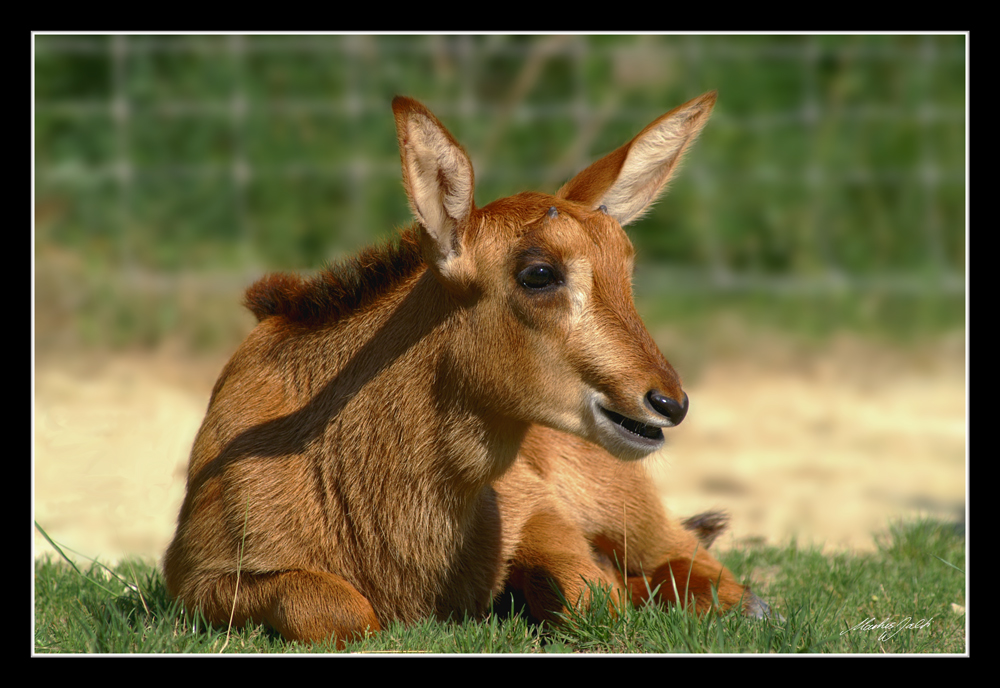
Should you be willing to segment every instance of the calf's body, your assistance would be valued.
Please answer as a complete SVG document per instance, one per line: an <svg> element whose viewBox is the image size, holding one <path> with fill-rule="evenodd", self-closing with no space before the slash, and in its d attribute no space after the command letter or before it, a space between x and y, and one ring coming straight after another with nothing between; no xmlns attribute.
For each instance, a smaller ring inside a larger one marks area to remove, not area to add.
<svg viewBox="0 0 1000 688"><path fill-rule="evenodd" d="M553 582L570 603L588 603L586 581L601 582L636 600L685 601L702 610L712 605L714 587L720 604L760 615L767 608L717 562L691 532L668 519L638 460L662 446L664 430L682 421L688 405L679 377L656 347L635 311L630 288L633 249L622 228L656 199L714 105L714 92L691 101L656 120L630 142L591 166L553 195L527 192L477 208L473 201L474 177L469 157L433 115L417 102L399 97L393 102L406 189L417 223L394 241L310 278L272 274L248 289L246 302L260 322L221 372L192 451L185 502L164 565L169 592L216 623L264 622L291 639L345 641L398 620L483 614L506 584L523 589L533 615L551 619L562 609Z"/></svg>

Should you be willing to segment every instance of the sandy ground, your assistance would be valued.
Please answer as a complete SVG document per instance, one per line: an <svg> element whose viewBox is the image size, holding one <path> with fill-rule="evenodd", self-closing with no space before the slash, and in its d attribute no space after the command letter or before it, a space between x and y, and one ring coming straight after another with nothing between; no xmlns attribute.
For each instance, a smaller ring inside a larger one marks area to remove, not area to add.
<svg viewBox="0 0 1000 688"><path fill-rule="evenodd" d="M884 529L891 519L926 514L964 523L966 496L966 388L962 342L917 353L903 353L844 340L811 355L731 358L705 365L685 384L693 404L685 422L671 433L668 448L648 463L669 508L681 517L717 507L729 510L733 526L715 547L751 542L818 544L830 549L872 549L874 531ZM109 563L129 554L158 560L171 538L183 490L188 453L223 358L196 361L160 353L97 357L41 357L36 363L34 414L34 517L56 541L86 555ZM53 551L35 531L35 556Z"/></svg>

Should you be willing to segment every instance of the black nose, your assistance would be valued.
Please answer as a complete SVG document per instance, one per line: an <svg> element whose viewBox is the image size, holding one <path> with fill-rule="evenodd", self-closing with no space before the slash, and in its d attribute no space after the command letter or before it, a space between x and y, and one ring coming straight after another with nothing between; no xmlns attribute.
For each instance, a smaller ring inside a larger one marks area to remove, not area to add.
<svg viewBox="0 0 1000 688"><path fill-rule="evenodd" d="M685 417L689 407L688 396L684 392L683 400L679 403L673 399L655 390L650 392L646 395L650 405L656 412L669 419L673 425L678 425Z"/></svg>

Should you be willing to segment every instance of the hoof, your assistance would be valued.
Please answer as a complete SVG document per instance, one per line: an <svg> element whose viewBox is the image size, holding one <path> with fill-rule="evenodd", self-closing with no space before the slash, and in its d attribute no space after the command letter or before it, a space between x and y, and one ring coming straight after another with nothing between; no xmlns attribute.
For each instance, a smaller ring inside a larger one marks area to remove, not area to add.
<svg viewBox="0 0 1000 688"><path fill-rule="evenodd" d="M784 617L771 610L770 606L760 598L751 592L747 590L748 598L744 603L744 612L746 616L758 619L766 619L780 622L784 622Z"/></svg>

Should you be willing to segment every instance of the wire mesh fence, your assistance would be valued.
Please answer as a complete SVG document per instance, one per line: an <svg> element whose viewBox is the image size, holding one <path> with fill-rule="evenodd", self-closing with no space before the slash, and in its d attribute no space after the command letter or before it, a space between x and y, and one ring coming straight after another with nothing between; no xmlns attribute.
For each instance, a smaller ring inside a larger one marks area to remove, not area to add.
<svg viewBox="0 0 1000 688"><path fill-rule="evenodd" d="M471 36L353 35L277 36L37 35L35 39L35 174L36 246L60 246L138 281L170 290L180 274L242 275L273 268L312 268L382 237L411 220L399 182L399 162L389 102L397 92L423 100L470 151L476 171L478 204L525 189L552 191L589 161L619 146L661 113L709 89L720 91L714 116L670 193L630 234L643 260L657 268L640 273L651 284L698 291L776 291L885 290L898 292L963 293L966 246L966 35Z"/></svg>

